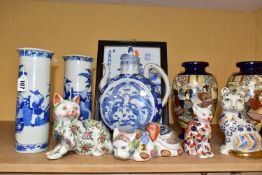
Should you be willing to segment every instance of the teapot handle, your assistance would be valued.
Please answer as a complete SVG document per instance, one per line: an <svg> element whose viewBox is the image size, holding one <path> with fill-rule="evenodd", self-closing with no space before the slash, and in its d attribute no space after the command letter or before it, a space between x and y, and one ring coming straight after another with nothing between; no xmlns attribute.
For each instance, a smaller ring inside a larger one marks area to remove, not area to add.
<svg viewBox="0 0 262 175"><path fill-rule="evenodd" d="M162 68L155 64L151 63L150 63L146 65L144 69L144 77L149 78L150 72L151 68L152 69L156 70L157 73L159 73L164 82L165 86L165 94L162 100L162 107L166 105L167 102L171 92L171 89L168 77L166 73L164 72Z"/></svg>
<svg viewBox="0 0 262 175"><path fill-rule="evenodd" d="M104 73L102 79L100 80L99 87L100 93L104 87L107 83L109 78L109 72L110 74L109 66L107 64L103 64Z"/></svg>

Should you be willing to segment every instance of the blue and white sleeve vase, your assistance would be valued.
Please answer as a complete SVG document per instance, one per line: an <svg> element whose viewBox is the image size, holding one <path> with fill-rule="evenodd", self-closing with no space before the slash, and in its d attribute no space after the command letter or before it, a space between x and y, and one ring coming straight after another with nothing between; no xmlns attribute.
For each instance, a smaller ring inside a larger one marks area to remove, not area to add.
<svg viewBox="0 0 262 175"><path fill-rule="evenodd" d="M17 91L18 91L17 101L16 116L16 131L15 135L16 145L16 151L20 153L34 153L43 151L47 149L48 145L49 128L50 116L50 65L52 57L54 53L50 51L41 49L33 48L19 48L18 51L20 62L19 66Z"/></svg>
<svg viewBox="0 0 262 175"><path fill-rule="evenodd" d="M85 120L91 117L92 101L92 91L91 93L92 86L91 88L92 82L92 67L93 58L92 58L88 56L80 55L67 55L63 57L64 59L65 64L64 71L64 98L68 100L72 99L76 96L80 96L80 115L79 119L80 121Z"/></svg>

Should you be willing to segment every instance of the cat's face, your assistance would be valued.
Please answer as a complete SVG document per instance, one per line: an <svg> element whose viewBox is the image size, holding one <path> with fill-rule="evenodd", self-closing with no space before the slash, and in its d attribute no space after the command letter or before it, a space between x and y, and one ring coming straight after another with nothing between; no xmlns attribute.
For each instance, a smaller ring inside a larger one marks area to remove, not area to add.
<svg viewBox="0 0 262 175"><path fill-rule="evenodd" d="M80 109L79 105L80 101L80 97L78 96L74 97L73 101L65 100L58 94L56 92L54 95L54 109L55 115L57 119L70 118L78 118L80 114Z"/></svg>
<svg viewBox="0 0 262 175"><path fill-rule="evenodd" d="M130 143L135 139L136 135L136 133L132 133L120 132L117 128L114 130L113 137L113 144L114 156L119 159L129 159L131 156Z"/></svg>
<svg viewBox="0 0 262 175"><path fill-rule="evenodd" d="M193 108L194 114L197 116L199 121L207 122L211 122L212 118L213 118L212 111L212 105L210 105L207 107L203 108L195 104L194 103Z"/></svg>
<svg viewBox="0 0 262 175"><path fill-rule="evenodd" d="M238 112L238 113L243 111L244 109L244 102L245 102L244 98L245 94L244 91L240 90L234 91L230 91L228 88L224 87L226 88L222 88L221 93L222 94L221 105L223 109L223 110L231 112Z"/></svg>

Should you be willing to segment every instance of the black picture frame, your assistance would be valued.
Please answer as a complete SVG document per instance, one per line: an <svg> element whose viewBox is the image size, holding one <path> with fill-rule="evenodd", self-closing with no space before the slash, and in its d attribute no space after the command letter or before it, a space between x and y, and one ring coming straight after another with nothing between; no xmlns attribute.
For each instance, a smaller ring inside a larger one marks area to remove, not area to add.
<svg viewBox="0 0 262 175"><path fill-rule="evenodd" d="M95 98L95 102L94 111L95 109L94 118L96 120L101 120L101 118L99 100L101 93L99 89L99 85L101 78L102 80L103 72L103 67L102 63L104 63L104 53L105 47L109 46L130 47L128 46L135 47L143 47L160 48L160 56L161 58L160 63L161 68L167 73L168 73L167 60L167 44L166 42L136 41L126 41L106 40L99 40L98 43L97 65L96 72L96 77ZM169 123L169 117L168 102L163 109L162 113L161 122L164 124L168 125ZM161 79L161 90L162 95L165 93L163 81ZM120 57L119 60L120 62Z"/></svg>

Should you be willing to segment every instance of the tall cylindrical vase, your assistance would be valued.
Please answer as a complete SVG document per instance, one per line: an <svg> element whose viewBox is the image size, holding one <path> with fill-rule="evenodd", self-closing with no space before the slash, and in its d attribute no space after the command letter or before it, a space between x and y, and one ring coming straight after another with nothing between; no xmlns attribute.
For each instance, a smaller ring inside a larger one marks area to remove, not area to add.
<svg viewBox="0 0 262 175"><path fill-rule="evenodd" d="M18 52L20 60L18 80L18 95L17 99L16 120L16 133L15 137L16 141L16 151L23 153L31 153L40 152L46 150L48 146L49 127L50 103L50 64L53 54L51 51L41 49L33 48L19 48Z"/></svg>
<svg viewBox="0 0 262 175"><path fill-rule="evenodd" d="M64 83L64 98L69 100L76 96L80 96L80 115L79 120L83 120L87 119L91 117L92 97L91 87L92 81L92 69L91 65L94 59L88 56L80 55L67 55L63 57L65 62Z"/></svg>
<svg viewBox="0 0 262 175"><path fill-rule="evenodd" d="M230 76L227 83L227 87L232 90L233 89L237 89L242 88L245 92L245 106L247 114L250 118L252 122L256 127L256 129L261 132L260 133L262 136L262 82L262 61L248 61L244 62L239 62L235 65L240 68L240 71Z"/></svg>
<svg viewBox="0 0 262 175"><path fill-rule="evenodd" d="M206 62L185 62L181 65L185 68L185 71L181 73L176 76L173 82L173 110L175 114L178 119L179 124L182 129L182 134L181 132L180 138L184 138L184 129L186 129L191 121L193 121L193 104L196 104L202 108L205 108L212 104L212 108L213 116L215 111L217 102L217 83L215 77L211 74L206 72L205 69L209 64Z"/></svg>

